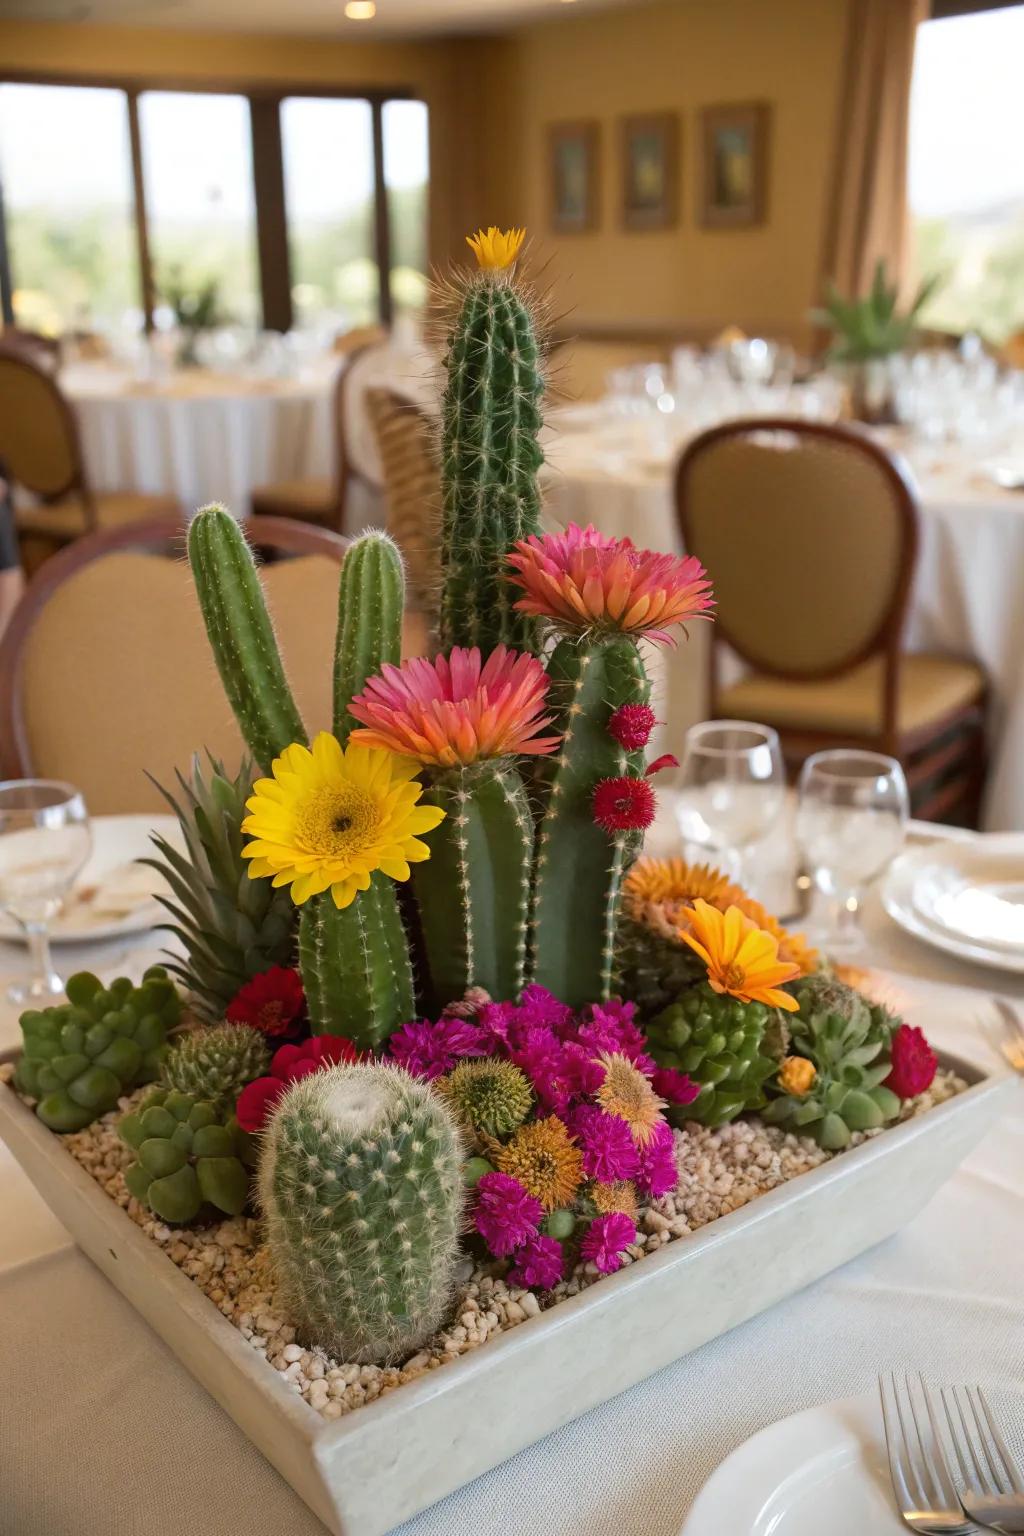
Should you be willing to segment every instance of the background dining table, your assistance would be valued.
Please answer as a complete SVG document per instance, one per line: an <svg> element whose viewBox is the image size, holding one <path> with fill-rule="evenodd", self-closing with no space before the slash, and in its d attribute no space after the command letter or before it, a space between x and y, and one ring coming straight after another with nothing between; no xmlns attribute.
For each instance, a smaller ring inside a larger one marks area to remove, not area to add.
<svg viewBox="0 0 1024 1536"><path fill-rule="evenodd" d="M1015 1439L1021 1449L1021 1400L1002 1396L1020 1390L1020 1244L1024 1221L1024 1083L1019 1083L1010 1109L924 1211L896 1236L771 1310L719 1338L511 1459L399 1528L405 1536L676 1536L701 1485L726 1455L753 1433L789 1414L828 1400L873 1390L877 1370L903 1364L945 1382L976 1380L1017 1411ZM0 1145L0 1530L8 1536L320 1536L323 1527L158 1338L80 1252ZM925 1027L936 1044L991 1068L999 1059L991 1039L994 992L1024 1007L1024 979L959 963L903 934L883 914L876 891L865 909L870 953L894 1004ZM138 948L120 942L60 954L61 964L137 974L154 959L160 940L151 934ZM670 795L649 846L666 850L676 846ZM15 947L0 945L0 992L25 958ZM15 1010L0 1005L0 1050L17 1039ZM927 828L911 827L912 839L933 837Z"/></svg>
<svg viewBox="0 0 1024 1536"><path fill-rule="evenodd" d="M982 825L989 831L1024 829L1024 491L1001 490L978 460L985 457L955 444L921 451L898 432L885 434L886 446L905 455L920 494L921 540L905 640L906 648L974 659L984 667L991 682L991 758ZM545 512L550 525L593 523L604 534L631 537L636 544L660 550L682 550L674 503L673 469L686 437L683 424L671 418L618 416L595 405L552 412L548 424ZM676 650L655 657L655 701L665 722L662 748L678 752L687 726L706 717L708 625L694 622Z"/></svg>

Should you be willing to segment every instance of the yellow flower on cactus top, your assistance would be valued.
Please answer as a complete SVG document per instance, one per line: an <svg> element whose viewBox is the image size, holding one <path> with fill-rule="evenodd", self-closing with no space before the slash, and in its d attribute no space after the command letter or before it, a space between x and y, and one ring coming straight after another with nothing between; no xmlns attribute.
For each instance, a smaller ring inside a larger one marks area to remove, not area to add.
<svg viewBox="0 0 1024 1536"><path fill-rule="evenodd" d="M734 904L723 913L698 898L689 916L689 930L680 930L680 936L707 965L709 985L718 993L732 995L744 1003L757 1002L797 1012L798 1002L779 988L799 974L798 965L779 962L777 939L760 929Z"/></svg>
<svg viewBox="0 0 1024 1536"><path fill-rule="evenodd" d="M525 229L521 228L504 231L495 226L490 226L486 231L482 229L466 237L467 243L475 254L479 267L484 270L501 270L507 268L516 259L525 238Z"/></svg>
<svg viewBox="0 0 1024 1536"><path fill-rule="evenodd" d="M419 837L435 828L446 815L440 808L418 804L423 786L414 778L419 765L389 751L350 745L344 750L334 736L322 731L309 748L292 743L272 764L273 778L258 779L246 804L249 814L242 823L242 831L252 837L241 852L249 861L249 878L271 877L275 886L291 885L291 897L297 905L330 888L336 906L346 908L370 883L371 875L378 870L394 880L408 880L411 863L429 859L430 849Z"/></svg>

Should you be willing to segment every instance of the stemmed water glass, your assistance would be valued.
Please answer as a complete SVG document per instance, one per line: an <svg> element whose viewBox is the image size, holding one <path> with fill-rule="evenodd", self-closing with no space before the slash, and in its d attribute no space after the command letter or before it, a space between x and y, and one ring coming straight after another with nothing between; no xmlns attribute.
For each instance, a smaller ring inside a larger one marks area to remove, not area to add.
<svg viewBox="0 0 1024 1536"><path fill-rule="evenodd" d="M707 850L725 873L746 883L745 869L750 849L770 832L784 807L785 777L777 732L769 726L737 720L718 720L695 725L687 732L678 781L677 820L683 840Z"/></svg>
<svg viewBox="0 0 1024 1536"><path fill-rule="evenodd" d="M799 781L796 826L797 841L807 868L828 913L809 934L824 951L840 957L856 954L864 943L860 920L865 887L882 873L902 846L909 814L909 791L904 773L896 759L877 753L846 748L815 753L805 761Z"/></svg>
<svg viewBox="0 0 1024 1536"><path fill-rule="evenodd" d="M46 1002L63 991L64 983L52 965L48 925L61 909L73 883L88 858L93 843L84 798L73 786L59 781L28 779L0 782L0 908L17 921L27 937L32 974L25 983L12 985L6 994L12 1003Z"/></svg>

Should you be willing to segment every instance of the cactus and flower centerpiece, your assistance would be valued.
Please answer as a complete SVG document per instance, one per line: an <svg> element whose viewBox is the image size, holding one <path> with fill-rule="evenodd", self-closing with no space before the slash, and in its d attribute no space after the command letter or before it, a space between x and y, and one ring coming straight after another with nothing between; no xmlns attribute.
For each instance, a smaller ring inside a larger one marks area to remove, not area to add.
<svg viewBox="0 0 1024 1536"><path fill-rule="evenodd" d="M296 705L251 552L236 518L218 504L200 509L189 527L188 554L210 647L249 756L236 775L198 757L169 800L184 827L184 855L157 839L176 951L141 987L76 977L67 1004L26 1016L17 1087L76 1152L119 1127L120 1143L87 1166L118 1170L109 1189L151 1233L178 1229L183 1263L196 1252L188 1233L224 1225L264 1277L262 1335L243 1304L230 1314L284 1371L304 1358L329 1364L305 1378L309 1402L336 1417L361 1401L312 1385L354 1363L390 1388L531 1315L958 1089L916 1029L830 972L821 959L719 871L641 855L655 813L656 775L675 759L648 756L655 720L644 652L713 617L712 584L696 558L649 551L586 526L544 530L538 480L546 356L534 296L520 269L523 232L489 230L469 238L476 264L448 282L441 412L440 582L431 655L402 657L404 567L393 540L373 530L352 542L341 568L330 727L310 735ZM713 1163L715 1187L697 1187Z"/></svg>

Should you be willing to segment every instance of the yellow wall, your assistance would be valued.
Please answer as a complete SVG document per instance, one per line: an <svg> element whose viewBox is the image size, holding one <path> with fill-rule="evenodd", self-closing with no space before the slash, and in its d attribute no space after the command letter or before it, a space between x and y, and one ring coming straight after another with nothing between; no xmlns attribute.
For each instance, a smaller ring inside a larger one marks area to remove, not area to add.
<svg viewBox="0 0 1024 1536"><path fill-rule="evenodd" d="M659 0L653 4L586 15L580 5L564 18L520 30L485 75L502 111L504 131L491 146L492 187L506 189L505 203L487 215L527 224L552 262L558 308L572 306L569 327L604 322L708 322L805 333L806 312L817 297L827 186L834 150L836 110L847 13L847 0ZM768 221L758 229L709 231L697 228L698 112L703 105L759 99L772 105ZM629 233L619 227L619 115L674 110L682 116L681 222L671 233ZM547 126L552 120L599 119L602 126L602 212L597 233L552 237L547 228Z"/></svg>
<svg viewBox="0 0 1024 1536"><path fill-rule="evenodd" d="M447 258L454 227L460 231L463 223L454 100L462 66L461 49L441 43L353 42L321 38L237 34L32 22L0 21L0 70L59 75L86 74L188 82L267 83L321 84L334 88L409 88L429 104L431 128L431 256L437 262Z"/></svg>

